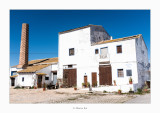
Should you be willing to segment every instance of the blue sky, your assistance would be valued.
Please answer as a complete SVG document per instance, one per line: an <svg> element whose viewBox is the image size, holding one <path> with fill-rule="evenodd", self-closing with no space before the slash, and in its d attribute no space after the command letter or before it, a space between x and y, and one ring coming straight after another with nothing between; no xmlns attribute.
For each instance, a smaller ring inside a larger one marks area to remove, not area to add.
<svg viewBox="0 0 160 113"><path fill-rule="evenodd" d="M22 23L28 23L29 25L29 60L40 59L47 58L58 57L58 32L59 32L79 27L89 25L87 24L101 25L105 28L108 33L115 39L138 34L142 34L148 49L149 61L150 59L150 10L10 10L10 66L17 65L19 62L20 41L21 39L21 31Z"/></svg>

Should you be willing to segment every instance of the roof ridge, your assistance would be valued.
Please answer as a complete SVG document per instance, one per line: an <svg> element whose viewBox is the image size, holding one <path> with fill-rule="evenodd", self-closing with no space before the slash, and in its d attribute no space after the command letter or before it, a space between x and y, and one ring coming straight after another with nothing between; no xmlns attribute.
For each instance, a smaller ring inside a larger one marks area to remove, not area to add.
<svg viewBox="0 0 160 113"><path fill-rule="evenodd" d="M71 31L75 31L81 29L82 29L93 26L101 26L103 25L98 25L88 24L88 25L80 27L78 27L71 29L60 32L58 33L60 34L67 33Z"/></svg>
<svg viewBox="0 0 160 113"><path fill-rule="evenodd" d="M139 38L139 37L143 35L141 34L137 34L139 35L134 35L120 38L109 40L107 40L99 42L92 44L93 46L96 45L108 43L112 42L123 41L129 39Z"/></svg>

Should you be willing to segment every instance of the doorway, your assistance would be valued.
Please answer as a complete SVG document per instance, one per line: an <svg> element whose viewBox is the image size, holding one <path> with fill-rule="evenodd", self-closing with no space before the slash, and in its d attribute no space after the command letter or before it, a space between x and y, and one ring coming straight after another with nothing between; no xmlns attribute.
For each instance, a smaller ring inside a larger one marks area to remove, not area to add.
<svg viewBox="0 0 160 113"><path fill-rule="evenodd" d="M84 76L84 84L86 88L87 86L87 76Z"/></svg>
<svg viewBox="0 0 160 113"><path fill-rule="evenodd" d="M11 86L15 86L15 78L11 78Z"/></svg>
<svg viewBox="0 0 160 113"><path fill-rule="evenodd" d="M77 69L64 69L63 72L63 82L64 86L68 87L72 87L77 85Z"/></svg>
<svg viewBox="0 0 160 113"><path fill-rule="evenodd" d="M100 85L112 85L112 76L111 65L100 65L99 68L99 77Z"/></svg>
<svg viewBox="0 0 160 113"><path fill-rule="evenodd" d="M42 76L38 75L38 79L37 84L38 88L42 88Z"/></svg>
<svg viewBox="0 0 160 113"><path fill-rule="evenodd" d="M97 73L96 72L92 72L92 87L98 86L97 85Z"/></svg>

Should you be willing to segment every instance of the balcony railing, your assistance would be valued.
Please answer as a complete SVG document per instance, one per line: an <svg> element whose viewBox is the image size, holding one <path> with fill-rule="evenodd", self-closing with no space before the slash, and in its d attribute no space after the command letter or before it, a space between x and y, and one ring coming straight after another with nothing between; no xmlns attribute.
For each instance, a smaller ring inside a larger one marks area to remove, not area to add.
<svg viewBox="0 0 160 113"><path fill-rule="evenodd" d="M107 57L107 55L102 55L104 54L100 55L100 59L106 59Z"/></svg>

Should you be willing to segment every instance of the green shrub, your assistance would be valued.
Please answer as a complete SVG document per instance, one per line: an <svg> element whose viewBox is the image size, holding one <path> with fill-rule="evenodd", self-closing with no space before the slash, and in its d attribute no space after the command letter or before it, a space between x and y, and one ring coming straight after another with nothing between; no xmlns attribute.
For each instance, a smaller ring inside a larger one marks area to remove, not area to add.
<svg viewBox="0 0 160 113"><path fill-rule="evenodd" d="M17 86L13 89L21 89L21 87L19 86Z"/></svg>
<svg viewBox="0 0 160 113"><path fill-rule="evenodd" d="M142 94L142 89L140 88L138 88L137 91L138 94Z"/></svg>
<svg viewBox="0 0 160 113"><path fill-rule="evenodd" d="M108 92L104 90L103 93L107 93Z"/></svg>
<svg viewBox="0 0 160 113"><path fill-rule="evenodd" d="M34 86L30 87L28 88L30 89L34 89Z"/></svg>

